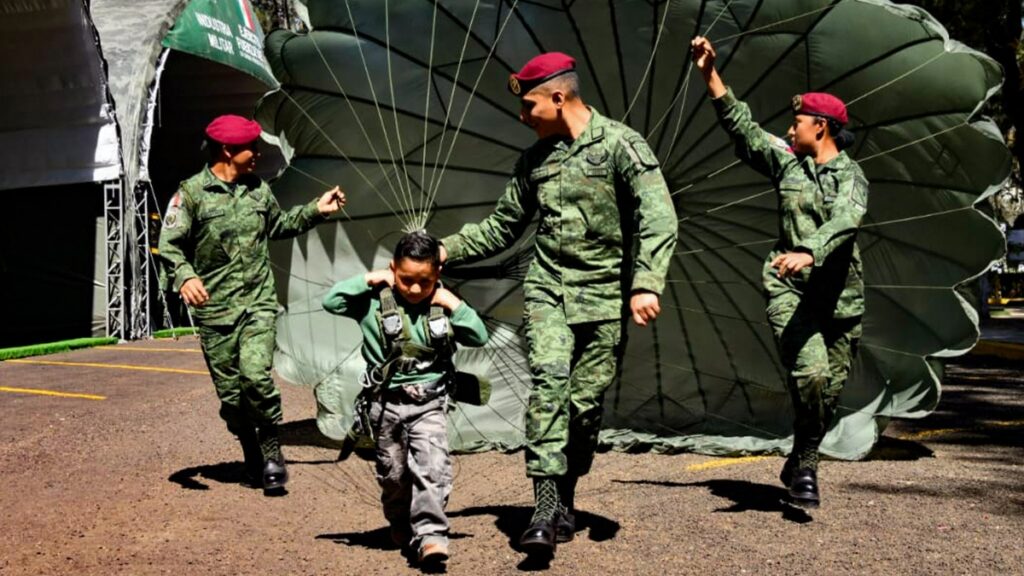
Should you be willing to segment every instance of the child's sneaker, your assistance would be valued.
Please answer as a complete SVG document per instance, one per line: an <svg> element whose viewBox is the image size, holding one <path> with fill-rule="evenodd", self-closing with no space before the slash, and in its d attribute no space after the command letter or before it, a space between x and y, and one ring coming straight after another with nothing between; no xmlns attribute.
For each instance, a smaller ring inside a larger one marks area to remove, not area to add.
<svg viewBox="0 0 1024 576"><path fill-rule="evenodd" d="M448 546L446 542L435 540L431 540L424 543L419 550L419 564L426 566L434 566L442 564L448 560L449 556Z"/></svg>

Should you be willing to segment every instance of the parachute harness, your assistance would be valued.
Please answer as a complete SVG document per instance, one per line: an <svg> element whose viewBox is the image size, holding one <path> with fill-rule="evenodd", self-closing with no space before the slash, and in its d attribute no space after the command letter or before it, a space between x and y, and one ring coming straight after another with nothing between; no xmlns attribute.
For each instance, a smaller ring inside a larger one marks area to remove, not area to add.
<svg viewBox="0 0 1024 576"><path fill-rule="evenodd" d="M432 306L424 322L430 345L423 346L413 342L407 318L396 302L392 288L386 287L379 292L380 309L377 315L381 333L384 337L387 353L382 365L368 367L359 380L364 390L357 397L355 405L356 419L354 433L375 437L373 424L370 418L370 403L382 397L393 377L400 372L427 371L433 369L442 372L442 376L433 382L403 386L402 393L415 402L426 402L447 393L449 382L453 381L455 369L453 360L455 351L454 336L449 320L441 306Z"/></svg>

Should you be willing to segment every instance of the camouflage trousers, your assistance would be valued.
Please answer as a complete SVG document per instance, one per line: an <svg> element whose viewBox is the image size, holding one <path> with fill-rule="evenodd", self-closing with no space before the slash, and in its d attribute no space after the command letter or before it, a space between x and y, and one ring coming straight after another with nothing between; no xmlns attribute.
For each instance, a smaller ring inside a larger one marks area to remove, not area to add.
<svg viewBox="0 0 1024 576"><path fill-rule="evenodd" d="M525 417L525 451L527 476L535 477L583 476L589 472L597 445L602 416L604 394L616 377L621 356L623 325L620 320L592 322L568 325L562 302L528 300L525 306L525 321L532 386Z"/></svg>
<svg viewBox="0 0 1024 576"><path fill-rule="evenodd" d="M231 432L239 436L252 433L255 427L279 423L282 417L280 394L273 381L271 374L276 331L276 314L270 310L243 314L234 326L198 326L204 356L221 403L220 414Z"/></svg>
<svg viewBox="0 0 1024 576"><path fill-rule="evenodd" d="M452 473L449 455L445 409L448 397L442 396L421 404L400 397L400 393L390 392L370 404L370 417L377 440L376 451L376 478L382 489L381 500L385 517L391 526L391 533L397 543L415 548L432 540L446 543L449 524L445 511L452 485Z"/></svg>
<svg viewBox="0 0 1024 576"><path fill-rule="evenodd" d="M787 372L787 384L794 407L794 440L793 453L801 459L800 467L817 467L817 451L823 437L832 423L839 397L848 376L862 331L861 317L838 319L814 310L796 294L788 293L771 298L767 310L768 319L773 330L783 366ZM806 459L800 454L811 454Z"/></svg>

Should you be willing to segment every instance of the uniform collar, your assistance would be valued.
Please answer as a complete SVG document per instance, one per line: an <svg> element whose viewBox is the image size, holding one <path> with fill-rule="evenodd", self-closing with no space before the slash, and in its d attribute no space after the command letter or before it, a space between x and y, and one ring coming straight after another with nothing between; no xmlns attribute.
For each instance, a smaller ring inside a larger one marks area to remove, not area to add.
<svg viewBox="0 0 1024 576"><path fill-rule="evenodd" d="M591 116L584 130L576 140L572 142L569 148L569 154L600 141L605 137L605 127L607 123L607 119L590 106L586 106L591 113Z"/></svg>
<svg viewBox="0 0 1024 576"><path fill-rule="evenodd" d="M204 167L202 174L202 189L213 192L223 192L230 193L232 190L232 184L219 179L212 171L208 165Z"/></svg>
<svg viewBox="0 0 1024 576"><path fill-rule="evenodd" d="M841 171L847 168L850 164L851 160L845 151L840 151L839 154L828 162L817 167L817 172L821 173L829 171Z"/></svg>

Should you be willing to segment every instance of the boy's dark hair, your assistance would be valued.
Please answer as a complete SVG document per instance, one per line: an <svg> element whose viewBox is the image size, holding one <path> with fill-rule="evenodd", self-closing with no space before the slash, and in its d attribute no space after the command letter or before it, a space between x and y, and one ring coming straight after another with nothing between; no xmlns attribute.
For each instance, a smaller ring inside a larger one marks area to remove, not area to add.
<svg viewBox="0 0 1024 576"><path fill-rule="evenodd" d="M440 268L441 264L440 253L440 245L437 239L422 229L405 234L398 242L394 252L393 259L397 263L406 258L421 262L430 262L434 268Z"/></svg>

